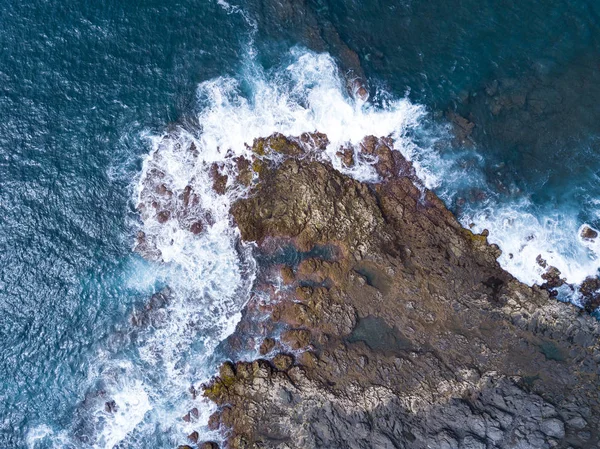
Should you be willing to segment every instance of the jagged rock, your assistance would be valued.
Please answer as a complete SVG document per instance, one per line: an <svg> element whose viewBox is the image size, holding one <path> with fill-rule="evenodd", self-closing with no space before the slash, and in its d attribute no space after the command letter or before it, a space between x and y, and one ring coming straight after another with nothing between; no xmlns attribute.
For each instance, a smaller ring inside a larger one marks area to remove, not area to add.
<svg viewBox="0 0 600 449"><path fill-rule="evenodd" d="M547 268L547 261L544 259L543 259L541 255L538 255L536 258L536 262L539 266L543 268Z"/></svg>
<svg viewBox="0 0 600 449"><path fill-rule="evenodd" d="M198 222L194 222L190 227L190 232L191 232L196 235L201 233L203 231L204 227L203 223L199 221Z"/></svg>
<svg viewBox="0 0 600 449"><path fill-rule="evenodd" d="M159 195L163 195L169 197L171 197L173 193L173 192L169 190L165 184L164 183L157 186L156 191Z"/></svg>
<svg viewBox="0 0 600 449"><path fill-rule="evenodd" d="M303 151L299 144L293 140L289 139L285 136L279 133L276 133L266 138L261 138L255 139L252 148L253 152L260 156L272 155L274 153L289 156L297 156L303 153Z"/></svg>
<svg viewBox="0 0 600 449"><path fill-rule="evenodd" d="M336 152L336 156L340 158L340 159L346 167L353 167L355 163L354 158L354 152L352 148L341 148L340 151Z"/></svg>
<svg viewBox="0 0 600 449"><path fill-rule="evenodd" d="M600 279L597 277L587 277L582 283L579 288L579 290L582 296L582 300L584 307L587 312L592 313L600 307Z"/></svg>
<svg viewBox="0 0 600 449"><path fill-rule="evenodd" d="M131 322L133 326L140 327L146 327L151 325L155 327L160 327L164 317L163 311L170 301L172 293L169 288L165 288L159 292L152 295L149 301L145 305L143 309L138 309L134 310L131 316Z"/></svg>
<svg viewBox="0 0 600 449"><path fill-rule="evenodd" d="M547 419L542 422L540 427L542 432L546 435L559 439L563 438L565 436L565 432L564 423L560 420L556 418L550 418L552 419Z"/></svg>
<svg viewBox="0 0 600 449"><path fill-rule="evenodd" d="M280 150L281 163L265 166L248 197L237 201L230 210L245 240L256 241L262 252L279 245L295 245L298 251L312 251L321 246L336 247L333 257L313 256L298 264L293 289L288 289L276 300L260 306L261 313L269 313L272 326L261 325L259 338L275 338L283 328L280 342L293 350L297 363L278 366L265 360L232 363L204 388L204 395L220 407L211 420L211 429L221 428L227 447L300 448L488 448L592 448L600 442L600 397L597 389L600 357L598 321L571 305L552 300L546 290L520 283L497 264L498 248L488 244L487 237L462 228L438 197L392 167L387 149L393 148L386 139L367 139L361 151L374 154L381 149L380 183L364 184L335 171L330 164L310 157L295 158L296 149ZM560 285L560 272L548 268L547 287ZM256 315L246 312L235 333L253 328L245 322ZM586 288L595 293L592 280Z"/></svg>
<svg viewBox="0 0 600 449"><path fill-rule="evenodd" d="M311 133L304 133L300 136L299 141L303 144L305 149L319 151L324 151L329 143L329 140L326 134L317 132Z"/></svg>
<svg viewBox="0 0 600 449"><path fill-rule="evenodd" d="M565 284L566 280L563 278L561 278L561 272L557 268L553 266L549 266L546 271L546 272L541 275L542 279L546 281L541 287L545 289L552 289L557 288Z"/></svg>
<svg viewBox="0 0 600 449"><path fill-rule="evenodd" d="M475 124L453 111L448 111L447 116L448 120L453 124L453 130L455 137L455 144L462 145L468 142L475 126Z"/></svg>
<svg viewBox="0 0 600 449"><path fill-rule="evenodd" d="M234 159L236 166L238 174L237 175L237 181L241 184L245 186L249 186L252 181L253 175L251 167L251 161L241 156Z"/></svg>
<svg viewBox="0 0 600 449"><path fill-rule="evenodd" d="M292 329L287 331L282 334L281 339L284 343L288 344L292 349L299 349L304 348L308 346L310 342L310 331L303 329Z"/></svg>
<svg viewBox="0 0 600 449"><path fill-rule="evenodd" d="M235 378L235 369L234 365L230 362L226 362L221 365L219 376L223 379Z"/></svg>
<svg viewBox="0 0 600 449"><path fill-rule="evenodd" d="M293 357L287 354L284 354L280 353L275 356L273 360L273 364L278 370L282 371L286 371L292 366L294 361Z"/></svg>
<svg viewBox="0 0 600 449"><path fill-rule="evenodd" d="M226 192L228 177L226 174L221 174L221 167L217 163L213 163L211 167L210 173L213 181L213 190L217 193L222 195Z"/></svg>

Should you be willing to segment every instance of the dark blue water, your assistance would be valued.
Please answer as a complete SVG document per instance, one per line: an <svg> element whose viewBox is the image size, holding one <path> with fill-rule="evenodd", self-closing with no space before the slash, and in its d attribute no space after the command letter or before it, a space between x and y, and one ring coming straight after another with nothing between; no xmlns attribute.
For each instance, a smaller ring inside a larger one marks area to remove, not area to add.
<svg viewBox="0 0 600 449"><path fill-rule="evenodd" d="M133 199L143 160L152 148L147 139L188 123L205 104L196 97L198 83L229 75L242 79L241 92L257 93L249 79L290 64L290 48L298 46L333 55L343 76L362 77L374 99L406 98L425 107L424 128L440 130L438 147L424 146L420 161L432 176L432 184L465 223L488 228L504 250L503 263L530 283L536 280L534 257L541 252L576 282L597 270L595 247L582 245L575 234L583 223L600 226L599 202L600 70L600 4L592 1L504 2L483 1L441 2L251 0L240 9L213 1L88 2L71 0L57 2L8 0L0 6L0 387L0 448L111 447L120 440L123 447L174 447L185 440L185 429L169 424L180 412L170 400L162 404L151 387L165 385L166 362L149 363L144 353L152 336L132 329L130 315L166 284L159 263L144 261L131 251L140 222ZM143 383L152 412L132 405L133 427L98 425L105 396L122 390L141 398L137 385ZM476 124L469 143L450 145L447 112L455 111ZM178 357L187 361L203 351L194 339ZM195 368L184 372L193 380Z"/></svg>
<svg viewBox="0 0 600 449"><path fill-rule="evenodd" d="M77 406L95 379L90 379L89 360L127 318L135 303L146 299L151 290L130 288L127 282L138 263L133 254L131 184L149 147L140 134L147 130L162 130L193 107L196 82L236 69L240 40L246 41L237 16L230 16L216 4L185 2L31 2L7 1L0 9L0 116L0 267L0 448L25 447L26 433L40 423L59 429L69 429Z"/></svg>

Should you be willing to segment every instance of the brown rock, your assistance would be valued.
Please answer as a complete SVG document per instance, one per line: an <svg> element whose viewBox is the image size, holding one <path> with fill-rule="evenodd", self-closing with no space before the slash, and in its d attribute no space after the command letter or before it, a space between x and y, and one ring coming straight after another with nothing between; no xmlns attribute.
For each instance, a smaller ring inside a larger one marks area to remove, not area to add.
<svg viewBox="0 0 600 449"><path fill-rule="evenodd" d="M541 277L546 281L541 287L547 289L552 289L557 288L565 284L565 279L561 277L561 272L557 268L553 266L549 266L546 271Z"/></svg>
<svg viewBox="0 0 600 449"><path fill-rule="evenodd" d="M329 143L329 139L325 134L317 132L311 133L303 133L300 137L300 141L304 144L305 148L309 150L320 151L324 151L327 147Z"/></svg>
<svg viewBox="0 0 600 449"><path fill-rule="evenodd" d="M166 223L169 219L171 214L171 212L167 210L163 210L157 214L157 221L162 224Z"/></svg>
<svg viewBox="0 0 600 449"><path fill-rule="evenodd" d="M184 189L182 196L182 197L184 208L187 208L190 202L190 197L192 193L192 189L190 186L186 186Z"/></svg>
<svg viewBox="0 0 600 449"><path fill-rule="evenodd" d="M190 232L191 232L196 235L200 234L203 231L204 227L203 223L199 221L195 222L190 226Z"/></svg>
<svg viewBox="0 0 600 449"><path fill-rule="evenodd" d="M236 374L234 365L230 362L226 362L222 364L220 368L219 375L222 379L226 379L235 378Z"/></svg>
<svg viewBox="0 0 600 449"><path fill-rule="evenodd" d="M224 174L221 174L221 167L216 162L211 165L210 173L213 180L213 189L216 193L221 194L225 194L228 180L228 176Z"/></svg>
<svg viewBox="0 0 600 449"><path fill-rule="evenodd" d="M279 133L276 133L266 138L261 138L255 139L252 149L258 156L268 156L274 153L282 154L288 156L300 156L304 151L297 142Z"/></svg>
<svg viewBox="0 0 600 449"><path fill-rule="evenodd" d="M340 148L340 151L336 152L336 156L341 159L341 160L345 166L349 168L354 166L355 163L354 158L354 152L352 148Z"/></svg>
<svg viewBox="0 0 600 449"><path fill-rule="evenodd" d="M209 417L208 426L209 430L217 430L220 426L220 414L218 413L214 413Z"/></svg>
<svg viewBox="0 0 600 449"><path fill-rule="evenodd" d="M289 345L293 349L295 350L307 347L310 342L310 331L303 329L293 329L287 331L283 333L281 337L281 341Z"/></svg>
<svg viewBox="0 0 600 449"><path fill-rule="evenodd" d="M596 277L587 277L582 283L579 288L579 291L582 296L582 300L584 308L587 312L592 313L600 306L600 279Z"/></svg>
<svg viewBox="0 0 600 449"><path fill-rule="evenodd" d="M161 185L157 186L156 191L159 195L170 197L172 196L172 191L169 190L165 184L159 184Z"/></svg>
<svg viewBox="0 0 600 449"><path fill-rule="evenodd" d="M598 237L598 232L588 226L584 226L582 229L581 234L580 234L582 238L588 240L592 240Z"/></svg>
<svg viewBox="0 0 600 449"><path fill-rule="evenodd" d="M190 434L189 434L187 438L193 443L197 443L199 438L199 435L197 431L195 431Z"/></svg>
<svg viewBox="0 0 600 449"><path fill-rule="evenodd" d="M313 352L307 351L301 353L298 359L298 361L300 364L310 368L314 368L317 366L318 362L318 358Z"/></svg>
<svg viewBox="0 0 600 449"><path fill-rule="evenodd" d="M241 184L245 186L249 186L252 181L253 175L251 167L251 162L243 156L241 156L234 159L237 169L237 181Z"/></svg>
<svg viewBox="0 0 600 449"><path fill-rule="evenodd" d="M259 351L261 355L265 355L269 353L275 346L276 342L274 339L270 338L265 338L261 344Z"/></svg>
<svg viewBox="0 0 600 449"><path fill-rule="evenodd" d="M281 353L276 355L273 359L273 365L280 371L287 371L293 365L294 361L293 357L290 355Z"/></svg>
<svg viewBox="0 0 600 449"><path fill-rule="evenodd" d="M293 283L295 279L295 276L293 271L291 267L286 265L283 265L280 271L283 283L287 285L289 285Z"/></svg>

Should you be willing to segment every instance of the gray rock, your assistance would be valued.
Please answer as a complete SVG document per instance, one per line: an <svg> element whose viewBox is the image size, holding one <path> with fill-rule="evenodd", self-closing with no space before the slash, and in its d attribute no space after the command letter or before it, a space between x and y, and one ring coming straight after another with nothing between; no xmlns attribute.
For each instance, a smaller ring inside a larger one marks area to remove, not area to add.
<svg viewBox="0 0 600 449"><path fill-rule="evenodd" d="M540 427L543 433L549 436L560 439L565 436L565 430L563 422L556 418L550 418L552 419L547 419L542 422Z"/></svg>

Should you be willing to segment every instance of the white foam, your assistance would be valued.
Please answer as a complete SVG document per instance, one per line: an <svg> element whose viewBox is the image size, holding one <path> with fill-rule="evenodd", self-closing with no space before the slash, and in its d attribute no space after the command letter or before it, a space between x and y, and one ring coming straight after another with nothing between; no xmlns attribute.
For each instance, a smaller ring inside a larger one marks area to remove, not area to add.
<svg viewBox="0 0 600 449"><path fill-rule="evenodd" d="M108 415L97 409L96 413L104 413L102 417L105 424L102 429L98 438L98 443L93 446L99 449L106 449L113 448L127 437L145 417L152 408L149 395L143 383L137 379L132 382L128 382L128 378L113 392L109 391L110 396L117 406L117 411Z"/></svg>
<svg viewBox="0 0 600 449"><path fill-rule="evenodd" d="M317 131L327 134L330 141L326 154L338 169L349 172L360 179L375 179L374 169L365 164L352 170L344 169L334 153L342 146L359 144L366 135L391 136L396 139L397 148L410 157L415 152L413 143L405 134L417 126L425 113L423 108L404 99L390 101L385 108L377 108L363 102L352 99L346 92L345 82L340 75L333 59L328 55L305 52L296 49L292 51L293 62L283 69L273 74L266 74L253 66L247 69L245 82L250 84L251 98L246 98L241 94L239 81L232 78L220 78L201 84L198 91L199 102L207 106L198 117L199 132L196 136L202 150L202 157L207 163L222 160L226 151L231 150L237 155L247 154L246 144L251 144L254 138L268 136L276 132L289 136L298 136L303 133Z"/></svg>
<svg viewBox="0 0 600 449"><path fill-rule="evenodd" d="M525 198L517 202L501 205L496 204L477 210L470 210L460 217L463 225L475 224L473 231L480 232L484 229L490 230L489 241L498 245L504 251L498 261L503 267L521 281L530 285L543 283L541 276L545 271L536 261L539 254L550 266L558 268L569 283L581 283L586 277L596 275L600 265L599 253L600 247L598 241L584 241L580 236L582 226L574 216L563 212L536 211L535 207Z"/></svg>
<svg viewBox="0 0 600 449"><path fill-rule="evenodd" d="M48 426L43 424L39 426L34 427L29 430L26 436L26 444L29 449L35 449L38 443L51 438L55 439L55 432Z"/></svg>

